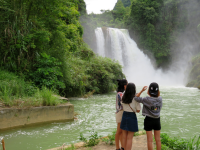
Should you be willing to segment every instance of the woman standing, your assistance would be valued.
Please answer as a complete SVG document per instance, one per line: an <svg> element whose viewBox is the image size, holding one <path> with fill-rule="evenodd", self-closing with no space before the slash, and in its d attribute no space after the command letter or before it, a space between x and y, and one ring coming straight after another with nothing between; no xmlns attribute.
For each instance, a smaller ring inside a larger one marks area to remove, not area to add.
<svg viewBox="0 0 200 150"><path fill-rule="evenodd" d="M138 123L137 119L136 112L139 113L141 109L141 105L137 102L134 99L136 92L136 88L134 83L130 83L128 84L122 99L123 110L124 110L122 119L120 128L122 129L122 146L121 150L131 150L132 146L132 139L134 135L134 132L138 132Z"/></svg>
<svg viewBox="0 0 200 150"><path fill-rule="evenodd" d="M118 85L116 99L116 117L117 129L115 137L116 149L116 150L120 150L119 142L120 140L122 145L122 138L121 133L122 135L122 130L120 128L122 117L123 111L123 107L121 103L122 103L122 99L123 93L125 90L128 83L126 79L121 79L123 80L116 80L118 81Z"/></svg>
<svg viewBox="0 0 200 150"><path fill-rule="evenodd" d="M140 97L141 93L145 91L147 88L147 86L144 86L140 93L137 94L135 98L136 101L143 104L143 108L142 113L143 116L146 116L144 120L144 130L146 131L147 139L147 144L148 150L153 150L153 137L152 133L154 129L154 135L156 143L156 148L157 150L161 150L161 145L160 134L161 128L160 117L160 113L162 106L162 97L160 96L159 85L156 83L154 82L149 85L149 86L147 94L150 96L144 97Z"/></svg>

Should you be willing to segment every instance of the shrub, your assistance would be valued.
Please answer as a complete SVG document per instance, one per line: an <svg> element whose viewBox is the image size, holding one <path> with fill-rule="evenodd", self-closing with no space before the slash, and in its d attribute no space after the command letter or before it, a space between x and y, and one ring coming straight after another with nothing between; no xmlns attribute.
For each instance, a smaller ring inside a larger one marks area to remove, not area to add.
<svg viewBox="0 0 200 150"><path fill-rule="evenodd" d="M42 101L42 105L45 106L54 106L59 104L60 103L58 98L57 98L52 90L45 88L47 87L42 87L42 90L39 91L38 89L38 93L37 93L39 97L37 98L41 97Z"/></svg>
<svg viewBox="0 0 200 150"><path fill-rule="evenodd" d="M33 96L36 91L36 87L30 82L25 82L23 78L19 78L18 76L14 74L4 70L0 70L0 97L3 101L5 105L9 106L12 105L13 101L13 100L28 96Z"/></svg>
<svg viewBox="0 0 200 150"><path fill-rule="evenodd" d="M93 131L95 130L89 132L91 132L91 136L90 134L89 139L87 139L84 137L82 133L80 133L80 138L79 139L85 143L85 146L90 146L88 147L93 146L94 146L98 144L100 142L99 138L101 137L97 135L99 134L96 132Z"/></svg>
<svg viewBox="0 0 200 150"><path fill-rule="evenodd" d="M115 141L115 137L116 131L117 130L113 131L111 135L109 133L108 138L103 138L102 141L103 141L107 144L113 145Z"/></svg>
<svg viewBox="0 0 200 150"><path fill-rule="evenodd" d="M163 133L161 135L161 142L163 146L162 145L162 149L166 150L170 149L169 150L171 149L176 150L199 150L200 148L200 136L196 137L198 136L195 136L191 139L189 141L184 139L179 139L175 137L176 138L170 138L167 134Z"/></svg>
<svg viewBox="0 0 200 150"><path fill-rule="evenodd" d="M35 84L37 86L40 88L42 88L42 86L44 86L51 89L64 89L65 87L64 83L62 81L63 74L62 73L60 70L61 63L55 58L50 56L45 53L42 53L37 59L35 64L34 65L34 70L30 73L29 77L30 75L29 79L31 79Z"/></svg>
<svg viewBox="0 0 200 150"><path fill-rule="evenodd" d="M161 135L161 143L167 146L172 149L182 150L187 148L186 147L187 141L183 139L174 138L170 138L167 134L163 133Z"/></svg>
<svg viewBox="0 0 200 150"><path fill-rule="evenodd" d="M76 150L75 146L73 145L75 144L70 144L72 145L64 150Z"/></svg>
<svg viewBox="0 0 200 150"><path fill-rule="evenodd" d="M82 55L81 53L76 53L75 57L74 55L73 55L69 57L66 61L67 61L70 72L70 74L71 78L67 81L65 81L65 83L66 87L65 92L67 96L75 96L79 95L83 96L85 93L93 91L97 94L107 93L115 90L117 86L117 79L120 79L125 77L123 73L122 72L122 66L117 62L108 58L92 55L90 53L90 58L85 59L79 58L83 56ZM64 78L65 80L65 75Z"/></svg>
<svg viewBox="0 0 200 150"><path fill-rule="evenodd" d="M191 139L190 140L187 144L187 148L185 149L190 150L199 150L200 148L200 135L197 137L195 136Z"/></svg>

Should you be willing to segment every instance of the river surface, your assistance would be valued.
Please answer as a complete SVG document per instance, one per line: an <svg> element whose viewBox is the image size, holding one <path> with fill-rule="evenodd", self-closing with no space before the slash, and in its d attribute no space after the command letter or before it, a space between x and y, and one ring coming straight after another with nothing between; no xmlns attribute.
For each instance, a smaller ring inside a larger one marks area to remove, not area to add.
<svg viewBox="0 0 200 150"><path fill-rule="evenodd" d="M86 99L79 98L75 98L69 101L75 106L75 112L79 114L77 120L69 122L65 122L53 123L31 127L19 128L6 131L0 131L0 137L4 137L6 148L8 150L43 150L60 146L64 144L64 143L68 144L75 143L79 142L79 136L81 131L85 137L88 137L93 129L98 132L99 135L105 136L112 133L116 129L115 116L115 97L116 93L114 91L113 93L102 95L95 95L90 98ZM171 136L189 139L196 135L200 135L200 119L199 115L200 109L200 94L199 90L195 88L175 87L160 87L161 95L163 98L163 107L161 111L161 127L162 125L161 133L167 133ZM138 119L139 129L142 130L143 128L143 122L144 118L140 113L137 115ZM139 92L142 87L137 87L137 92ZM147 96L146 92L141 96ZM0 144L0 150L2 150L2 146Z"/></svg>

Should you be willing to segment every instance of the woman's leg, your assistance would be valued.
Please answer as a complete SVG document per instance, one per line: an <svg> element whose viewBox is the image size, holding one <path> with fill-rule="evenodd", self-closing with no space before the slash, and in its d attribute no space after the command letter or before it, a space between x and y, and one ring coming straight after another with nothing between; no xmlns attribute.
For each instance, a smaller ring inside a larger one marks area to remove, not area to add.
<svg viewBox="0 0 200 150"><path fill-rule="evenodd" d="M148 150L153 150L153 140L152 131L146 131L147 137L147 144Z"/></svg>
<svg viewBox="0 0 200 150"><path fill-rule="evenodd" d="M122 146L121 147L125 149L126 149L127 135L128 131L124 130L122 130Z"/></svg>
<svg viewBox="0 0 200 150"><path fill-rule="evenodd" d="M161 146L160 135L160 130L154 130L154 135L156 143L157 150L161 150Z"/></svg>
<svg viewBox="0 0 200 150"><path fill-rule="evenodd" d="M128 131L127 138L126 146L125 150L131 150L132 146L132 141L134 134L134 132Z"/></svg>
<svg viewBox="0 0 200 150"><path fill-rule="evenodd" d="M122 132L122 129L120 129L120 124L122 123L118 123L117 125L117 129L116 133L115 138L116 149L120 149L119 144L120 137ZM121 140L121 142L122 142L122 141Z"/></svg>

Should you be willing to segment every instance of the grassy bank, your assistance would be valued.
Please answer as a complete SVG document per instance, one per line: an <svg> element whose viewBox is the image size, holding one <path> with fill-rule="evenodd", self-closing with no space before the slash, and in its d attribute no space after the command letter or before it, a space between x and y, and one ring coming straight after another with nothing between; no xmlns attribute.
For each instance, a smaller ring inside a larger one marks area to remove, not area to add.
<svg viewBox="0 0 200 150"><path fill-rule="evenodd" d="M168 135L165 133L161 133L161 138L162 150L199 150L200 148L200 136L196 136L189 140L177 138L175 137L173 138ZM91 133L89 137L87 139L81 132L80 136L80 140L84 142L84 144L71 144L70 146L66 146L65 150L75 150L79 147L81 146L88 147L85 149L89 150L92 150L92 147L99 144L99 142L103 142L109 145L114 145L115 141L115 137L116 131L111 132L113 133L105 137L99 136L97 132L91 131ZM143 135L146 133L143 131L139 132L138 132L133 136L138 136ZM154 142L155 144L155 141Z"/></svg>
<svg viewBox="0 0 200 150"><path fill-rule="evenodd" d="M170 136L164 133L162 133L161 136L162 150L199 150L200 148L200 135L194 137L189 140L177 138L178 137L173 138L169 137Z"/></svg>
<svg viewBox="0 0 200 150"><path fill-rule="evenodd" d="M0 70L0 102L3 103L3 106L8 107L10 107L15 106L24 108L22 107L41 106L50 106L57 105L61 103L63 103L63 101L59 100L59 98L55 96L57 93L45 87L40 88L42 89L37 88L34 84L30 82L26 82L21 76L21 78L16 75L13 73L7 72L9 71Z"/></svg>

